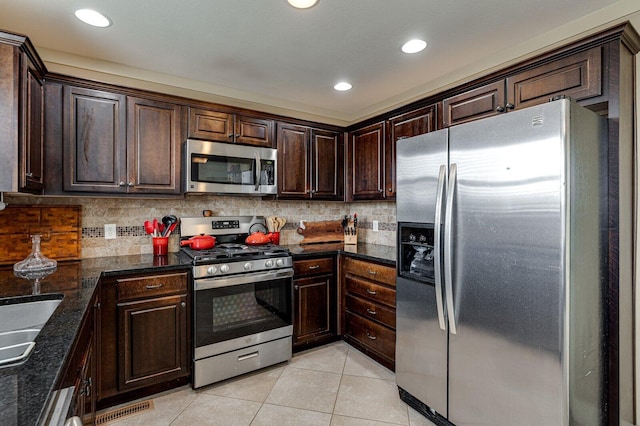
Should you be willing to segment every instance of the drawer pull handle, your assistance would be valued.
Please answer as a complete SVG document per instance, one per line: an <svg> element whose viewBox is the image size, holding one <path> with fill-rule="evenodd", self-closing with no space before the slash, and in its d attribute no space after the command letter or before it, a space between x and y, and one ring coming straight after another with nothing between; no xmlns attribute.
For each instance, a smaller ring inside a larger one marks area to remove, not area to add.
<svg viewBox="0 0 640 426"><path fill-rule="evenodd" d="M238 362L253 358L259 356L259 352L257 351L251 353L239 356L238 357Z"/></svg>
<svg viewBox="0 0 640 426"><path fill-rule="evenodd" d="M146 289L149 290L157 289L162 287L163 286L162 282L161 284L153 285L146 285Z"/></svg>
<svg viewBox="0 0 640 426"><path fill-rule="evenodd" d="M377 271L373 270L370 270L369 268L368 273L371 275L377 275Z"/></svg>
<svg viewBox="0 0 640 426"><path fill-rule="evenodd" d="M314 270L320 268L320 265L312 265L314 266L309 266L308 270L309 269L310 270Z"/></svg>
<svg viewBox="0 0 640 426"><path fill-rule="evenodd" d="M366 292L371 295L376 295L377 293L377 291L376 290L372 290L368 288L367 287Z"/></svg>
<svg viewBox="0 0 640 426"><path fill-rule="evenodd" d="M367 313L369 313L371 315L377 315L377 312L374 310L372 310L368 308L366 309Z"/></svg>
<svg viewBox="0 0 640 426"><path fill-rule="evenodd" d="M378 338L375 335L371 334L367 331L366 334L367 337L372 340L376 340Z"/></svg>

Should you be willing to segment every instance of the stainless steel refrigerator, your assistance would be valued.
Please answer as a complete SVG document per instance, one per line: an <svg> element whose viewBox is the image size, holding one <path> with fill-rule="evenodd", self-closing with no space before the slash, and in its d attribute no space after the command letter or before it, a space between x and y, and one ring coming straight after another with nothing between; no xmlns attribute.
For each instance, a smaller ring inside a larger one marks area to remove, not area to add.
<svg viewBox="0 0 640 426"><path fill-rule="evenodd" d="M436 423L461 425L601 425L605 418L604 395L605 373L603 299L606 254L601 242L606 229L606 153L601 142L606 136L606 120L565 98L545 104L397 141L397 201L398 245L396 379L402 399Z"/></svg>

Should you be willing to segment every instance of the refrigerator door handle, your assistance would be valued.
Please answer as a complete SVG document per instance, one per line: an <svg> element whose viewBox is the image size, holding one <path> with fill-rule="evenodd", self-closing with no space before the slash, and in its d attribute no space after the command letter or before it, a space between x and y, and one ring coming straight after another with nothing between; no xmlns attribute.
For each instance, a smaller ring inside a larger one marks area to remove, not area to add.
<svg viewBox="0 0 640 426"><path fill-rule="evenodd" d="M452 279L452 224L454 192L456 186L457 168L456 164L452 163L450 167L445 213L444 230L444 262L445 294L449 326L450 330L452 334L457 334L456 322L454 310L453 290Z"/></svg>
<svg viewBox="0 0 640 426"><path fill-rule="evenodd" d="M444 309L443 296L443 287L441 265L441 251L442 237L441 233L442 215L443 200L446 181L446 166L441 164L440 168L437 187L435 213L434 234L434 271L436 298L436 303L439 325L442 330L446 331L446 313Z"/></svg>

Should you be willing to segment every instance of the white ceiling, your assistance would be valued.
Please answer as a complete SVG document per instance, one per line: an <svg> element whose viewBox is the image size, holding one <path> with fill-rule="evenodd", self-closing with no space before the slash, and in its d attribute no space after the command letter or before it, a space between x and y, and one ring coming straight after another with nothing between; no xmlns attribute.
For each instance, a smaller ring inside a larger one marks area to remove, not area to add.
<svg viewBox="0 0 640 426"><path fill-rule="evenodd" d="M322 0L309 10L295 10L283 0L0 0L0 28L28 35L47 62L94 69L109 69L110 73L127 75L256 103L305 112L332 120L354 121L372 113L414 98L429 87L429 82L437 82L512 48L606 7L615 15L628 11L630 0ZM97 9L112 19L113 25L106 29L92 28L74 18L73 10L86 7ZM425 51L412 56L400 52L400 46L407 40L416 36L430 43ZM331 87L343 78L353 84L352 91L339 93Z"/></svg>

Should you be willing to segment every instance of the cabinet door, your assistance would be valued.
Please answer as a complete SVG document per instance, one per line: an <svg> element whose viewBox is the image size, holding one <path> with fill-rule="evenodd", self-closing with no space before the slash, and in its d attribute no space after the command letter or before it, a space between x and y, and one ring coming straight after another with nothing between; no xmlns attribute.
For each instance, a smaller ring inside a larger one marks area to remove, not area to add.
<svg viewBox="0 0 640 426"><path fill-rule="evenodd" d="M504 111L505 105L505 80L500 81L483 86L458 95L453 96L448 98L443 101L443 125L446 127L492 116Z"/></svg>
<svg viewBox="0 0 640 426"><path fill-rule="evenodd" d="M64 153L63 166L63 188L67 191L111 192L124 192L126 188L126 111L125 96L102 91L65 86L63 101L63 149Z"/></svg>
<svg viewBox="0 0 640 426"><path fill-rule="evenodd" d="M565 95L577 100L588 99L602 94L602 49L600 45L585 51L576 53L567 57L559 59L507 78L507 102L517 108L523 108L548 102L553 97L559 95Z"/></svg>
<svg viewBox="0 0 640 426"><path fill-rule="evenodd" d="M396 192L396 144L397 140L414 136L430 132L436 130L437 116L437 105L433 105L392 118L387 121L387 141L385 147L385 189L387 198L395 198Z"/></svg>
<svg viewBox="0 0 640 426"><path fill-rule="evenodd" d="M348 154L349 174L348 197L349 201L362 200L371 200L384 199L384 190L383 186L385 177L384 162L385 127L383 121L370 126L351 132L350 136Z"/></svg>
<svg viewBox="0 0 640 426"><path fill-rule="evenodd" d="M293 343L294 347L329 336L334 336L336 332L336 310L334 275L321 275L318 276L294 280L294 318Z"/></svg>
<svg viewBox="0 0 640 426"><path fill-rule="evenodd" d="M187 327L186 308L186 295L180 295L117 304L119 330L118 337L119 367L119 382L118 387L119 391L127 390L172 379L188 374L187 345L186 331Z"/></svg>
<svg viewBox="0 0 640 426"><path fill-rule="evenodd" d="M231 114L195 108L189 108L189 128L188 137L191 138L225 142L232 142L234 138L234 128L233 115Z"/></svg>
<svg viewBox="0 0 640 426"><path fill-rule="evenodd" d="M272 148L273 146L274 121L270 120L244 116L240 115L236 115L235 120L235 143Z"/></svg>
<svg viewBox="0 0 640 426"><path fill-rule="evenodd" d="M308 183L309 175L309 155L308 148L310 131L309 127L285 124L278 125L277 145L278 151L278 196L284 198L293 198L300 199L309 198L309 187Z"/></svg>
<svg viewBox="0 0 640 426"><path fill-rule="evenodd" d="M312 130L310 143L311 159L311 173L310 177L311 199L343 200L343 159L344 157L342 139L338 133L334 132L318 130Z"/></svg>
<svg viewBox="0 0 640 426"><path fill-rule="evenodd" d="M23 56L23 66L25 70L23 77L22 97L24 106L20 148L20 167L19 180L20 190L39 193L44 189L44 158L43 154L44 148L43 139L44 135L43 128L44 104L43 83L34 70L27 59Z"/></svg>
<svg viewBox="0 0 640 426"><path fill-rule="evenodd" d="M181 193L180 164L180 105L138 98L129 97L127 105L127 126L128 130L127 143L127 171L128 175L127 184L128 192L135 193L175 194Z"/></svg>

